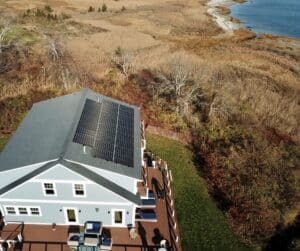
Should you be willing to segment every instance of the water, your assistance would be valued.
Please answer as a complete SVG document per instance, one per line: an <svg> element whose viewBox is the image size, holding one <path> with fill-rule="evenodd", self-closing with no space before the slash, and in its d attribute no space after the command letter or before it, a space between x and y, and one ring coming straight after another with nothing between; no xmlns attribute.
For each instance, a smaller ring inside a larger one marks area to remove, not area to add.
<svg viewBox="0 0 300 251"><path fill-rule="evenodd" d="M245 27L250 29L258 33L268 33L278 35L283 35L293 37L300 38L300 0L249 0L248 2L241 4L235 4L231 6L231 15L238 18L243 22Z"/></svg>

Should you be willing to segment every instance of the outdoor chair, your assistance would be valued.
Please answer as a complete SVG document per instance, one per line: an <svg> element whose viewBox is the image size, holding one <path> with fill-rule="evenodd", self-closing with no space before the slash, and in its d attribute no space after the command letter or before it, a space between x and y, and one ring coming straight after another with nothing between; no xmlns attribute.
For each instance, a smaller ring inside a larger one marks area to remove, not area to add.
<svg viewBox="0 0 300 251"><path fill-rule="evenodd" d="M80 234L78 233L69 233L68 240L67 242L68 246L73 247L77 247L79 246Z"/></svg>
<svg viewBox="0 0 300 251"><path fill-rule="evenodd" d="M101 237L100 250L102 251L106 250L104 251L112 250L112 238L106 237Z"/></svg>
<svg viewBox="0 0 300 251"><path fill-rule="evenodd" d="M102 222L92 221L88 221L85 224L85 226L84 230L85 234L92 234L101 235L102 231Z"/></svg>
<svg viewBox="0 0 300 251"><path fill-rule="evenodd" d="M80 242L80 227L75 225L71 225L73 226L69 226L68 234L68 238L67 242L68 246L72 247L70 248L75 248L79 246Z"/></svg>

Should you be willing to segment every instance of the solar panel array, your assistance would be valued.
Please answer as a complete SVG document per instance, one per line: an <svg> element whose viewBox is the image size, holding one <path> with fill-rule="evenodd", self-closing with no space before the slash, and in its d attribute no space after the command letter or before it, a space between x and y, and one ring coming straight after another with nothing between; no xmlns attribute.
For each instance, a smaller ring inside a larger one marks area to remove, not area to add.
<svg viewBox="0 0 300 251"><path fill-rule="evenodd" d="M132 108L109 101L105 100L101 103L88 99L87 99L77 127L73 141L77 143L89 146L92 148L92 156L94 157L103 159L124 165L133 167L134 159L134 111Z"/></svg>

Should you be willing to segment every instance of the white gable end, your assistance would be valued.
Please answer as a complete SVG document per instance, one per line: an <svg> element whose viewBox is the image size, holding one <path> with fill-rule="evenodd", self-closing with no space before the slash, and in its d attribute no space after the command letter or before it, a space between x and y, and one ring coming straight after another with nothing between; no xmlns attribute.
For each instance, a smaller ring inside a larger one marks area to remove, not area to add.
<svg viewBox="0 0 300 251"><path fill-rule="evenodd" d="M108 203L130 203L127 199L100 185L95 183L75 172L65 167L61 164L57 164L46 171L36 176L22 184L1 195L0 197L0 201L40 201L44 200L49 202L53 201L54 202L61 201L65 203L69 201ZM44 183L53 183L55 188L55 195L45 195L44 187ZM84 184L85 196L76 196L74 192L74 184Z"/></svg>
<svg viewBox="0 0 300 251"><path fill-rule="evenodd" d="M57 164L57 165L46 171L35 177L33 180L47 180L66 181L89 181L88 179L74 172L60 164Z"/></svg>
<svg viewBox="0 0 300 251"><path fill-rule="evenodd" d="M26 166L19 168L13 169L6 171L0 172L0 189L6 186L20 178L21 178L26 175L39 168L45 164L52 161L48 161L46 162L38 163L31 165Z"/></svg>

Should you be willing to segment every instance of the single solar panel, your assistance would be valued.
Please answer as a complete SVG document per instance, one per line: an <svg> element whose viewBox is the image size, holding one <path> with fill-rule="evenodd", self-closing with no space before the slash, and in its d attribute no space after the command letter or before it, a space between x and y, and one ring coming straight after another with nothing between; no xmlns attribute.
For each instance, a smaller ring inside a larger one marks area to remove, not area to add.
<svg viewBox="0 0 300 251"><path fill-rule="evenodd" d="M116 126L118 117L118 104L109 101L103 100L101 114L99 119L98 128L96 136L95 143L92 153L94 157L100 158L104 159L108 161L113 161L114 150L116 130Z"/></svg>
<svg viewBox="0 0 300 251"><path fill-rule="evenodd" d="M118 163L128 166L133 166L134 154L134 110L131 108L125 107L127 106L120 105L119 110L118 125L117 129L116 142L114 160L117 164Z"/></svg>
<svg viewBox="0 0 300 251"><path fill-rule="evenodd" d="M80 144L88 146L93 147L94 143L94 139L96 135L98 119L99 119L101 108L101 103L99 103L89 99L87 99L84 106L75 134L73 141Z"/></svg>

